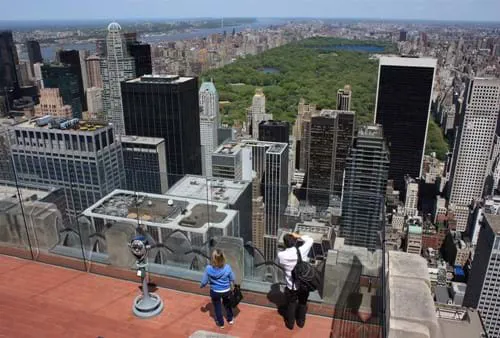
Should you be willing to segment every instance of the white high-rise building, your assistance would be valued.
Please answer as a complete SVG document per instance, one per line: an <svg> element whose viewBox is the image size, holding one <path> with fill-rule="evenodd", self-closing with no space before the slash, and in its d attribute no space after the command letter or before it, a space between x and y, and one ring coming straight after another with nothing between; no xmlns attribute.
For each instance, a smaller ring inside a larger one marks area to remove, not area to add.
<svg viewBox="0 0 500 338"><path fill-rule="evenodd" d="M216 149L218 145L218 128L221 124L219 113L219 97L213 82L203 82L200 87L199 94L200 116L200 134L202 157L202 172L204 176L212 176L212 154Z"/></svg>
<svg viewBox="0 0 500 338"><path fill-rule="evenodd" d="M450 201L456 208L455 214L457 222L457 231L466 231L469 212L469 206L474 199L478 199L482 197L485 182L488 172L488 165L492 149L500 106L500 80L494 79L476 78L469 83L465 112L459 125L453 159L451 178L451 186Z"/></svg>
<svg viewBox="0 0 500 338"><path fill-rule="evenodd" d="M200 138L201 142L202 162L202 174L205 176L212 176L212 154L217 147L217 121L216 117L212 116L200 115Z"/></svg>
<svg viewBox="0 0 500 338"><path fill-rule="evenodd" d="M35 63L34 65L33 63L34 75L34 79L38 88L41 89L45 88L44 87L43 84L43 80L41 68L43 64L44 63Z"/></svg>
<svg viewBox="0 0 500 338"><path fill-rule="evenodd" d="M103 103L104 113L106 114L108 121L112 123L116 134L121 135L125 135L125 129L123 111L121 88L121 82L135 77L135 62L133 58L128 55L125 40L122 36L121 32L121 28L118 23L114 22L108 25L107 46L107 55L101 61L101 74L103 85Z"/></svg>

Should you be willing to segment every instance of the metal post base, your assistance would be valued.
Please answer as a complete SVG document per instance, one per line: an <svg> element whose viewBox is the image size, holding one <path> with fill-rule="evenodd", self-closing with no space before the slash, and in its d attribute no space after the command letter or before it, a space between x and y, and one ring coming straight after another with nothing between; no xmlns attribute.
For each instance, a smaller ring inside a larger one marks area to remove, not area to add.
<svg viewBox="0 0 500 338"><path fill-rule="evenodd" d="M140 318L148 318L153 317L159 315L162 311L164 306L163 302L160 297L153 293L149 293L149 297L145 297L141 295L135 298L133 307L133 311L136 316Z"/></svg>

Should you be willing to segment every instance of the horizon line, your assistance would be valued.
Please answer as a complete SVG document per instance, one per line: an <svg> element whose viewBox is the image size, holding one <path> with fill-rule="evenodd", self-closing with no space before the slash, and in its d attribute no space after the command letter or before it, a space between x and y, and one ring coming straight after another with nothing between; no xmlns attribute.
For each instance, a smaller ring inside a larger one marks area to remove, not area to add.
<svg viewBox="0 0 500 338"><path fill-rule="evenodd" d="M333 17L311 16L270 16L266 17L246 16L195 16L193 17L133 17L111 18L71 18L67 19L55 18L31 19L0 19L0 22L66 22L71 21L80 22L84 21L87 22L108 21L112 22L121 20L125 21L138 20L144 21L149 20L193 20L214 19L214 20L223 18L228 19L277 19L284 20L288 19L299 20L303 19L314 20L350 20L373 21L379 21L416 22L429 22L444 23L448 22L455 23L489 23L500 24L500 20L496 21L488 20L453 19L435 19L413 18L388 18L360 17Z"/></svg>

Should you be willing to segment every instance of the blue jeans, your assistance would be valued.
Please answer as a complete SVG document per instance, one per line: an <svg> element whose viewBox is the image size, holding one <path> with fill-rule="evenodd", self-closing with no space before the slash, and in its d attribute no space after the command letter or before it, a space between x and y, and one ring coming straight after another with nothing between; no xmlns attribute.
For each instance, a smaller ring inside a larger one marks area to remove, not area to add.
<svg viewBox="0 0 500 338"><path fill-rule="evenodd" d="M210 290L210 295L212 302L214 306L216 321L217 325L222 326L224 325L224 321L222 313L222 304L223 302L226 312L227 321L229 322L233 320L233 313L232 308L230 302L230 291L224 293L220 293Z"/></svg>

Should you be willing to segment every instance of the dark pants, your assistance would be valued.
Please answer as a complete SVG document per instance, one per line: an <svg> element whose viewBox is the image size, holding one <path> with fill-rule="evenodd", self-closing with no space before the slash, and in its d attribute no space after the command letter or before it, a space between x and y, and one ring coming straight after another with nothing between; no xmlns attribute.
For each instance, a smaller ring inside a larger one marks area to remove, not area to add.
<svg viewBox="0 0 500 338"><path fill-rule="evenodd" d="M223 293L214 292L212 289L210 292L211 299L214 306L216 321L217 325L222 326L224 325L224 321L222 313L222 302L225 308L227 320L229 322L233 320L233 313L232 308L230 302L230 291Z"/></svg>
<svg viewBox="0 0 500 338"><path fill-rule="evenodd" d="M291 290L287 287L285 290L285 295L287 303L285 315L285 322L288 329L293 329L295 321L299 327L303 327L305 323L306 314L307 310L307 303L309 295L309 291L297 290Z"/></svg>

